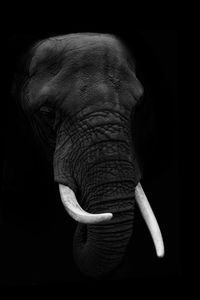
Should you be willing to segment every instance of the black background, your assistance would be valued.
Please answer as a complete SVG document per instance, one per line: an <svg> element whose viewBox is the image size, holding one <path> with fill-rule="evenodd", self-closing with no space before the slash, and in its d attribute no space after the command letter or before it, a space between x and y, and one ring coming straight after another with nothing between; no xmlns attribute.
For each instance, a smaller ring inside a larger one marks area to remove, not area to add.
<svg viewBox="0 0 200 300"><path fill-rule="evenodd" d="M137 278L162 278L177 277L181 275L180 256L180 213L178 168L179 144L179 114L178 91L178 32L175 26L147 26L143 28L127 26L86 26L76 24L76 26L62 26L62 30L28 30L24 29L7 34L4 38L5 42L3 49L2 72L4 76L2 89L3 93L0 115L2 140L1 171L0 236L1 240L0 273L0 286L27 285L47 285L51 284L66 285L96 283L96 281L83 277L77 270L73 263L72 254L72 241L76 223L66 214L59 198L58 189L53 180L53 171L46 161L43 153L34 140L32 131L28 122L18 106L16 99L12 94L12 85L16 72L20 71L20 58L35 41L51 36L76 32L101 32L112 33L119 37L128 46L136 61L136 73L144 88L144 97L143 102L138 110L137 124L138 132L138 143L144 165L142 184L160 225L164 240L166 253L164 258L157 258L150 235L138 210L135 211L134 233L124 262L116 277L118 280L127 282Z"/></svg>

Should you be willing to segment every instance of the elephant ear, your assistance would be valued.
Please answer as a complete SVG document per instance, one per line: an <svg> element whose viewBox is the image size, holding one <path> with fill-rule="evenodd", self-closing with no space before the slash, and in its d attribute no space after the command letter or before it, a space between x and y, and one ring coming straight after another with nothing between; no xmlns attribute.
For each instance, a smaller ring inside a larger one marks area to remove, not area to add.
<svg viewBox="0 0 200 300"><path fill-rule="evenodd" d="M133 147L134 151L133 151L136 158L135 161L135 167L137 182L138 182L142 179L143 175L143 159L142 155L143 143L142 145L144 135L140 135L144 133L143 131L143 127L141 122L144 122L140 119L143 117L144 111L144 89L142 84L138 78L136 76L136 62L134 58L128 50L126 48L126 59L131 75L131 88L132 94L135 100L136 105L133 108L131 112L131 128Z"/></svg>
<svg viewBox="0 0 200 300"><path fill-rule="evenodd" d="M139 102L140 103L143 98L144 94L144 88L142 84L136 75L136 62L135 58L128 48L123 46L125 59L126 60L126 64L128 67L131 80L131 85L132 89L131 89L133 96L135 99L138 105Z"/></svg>
<svg viewBox="0 0 200 300"><path fill-rule="evenodd" d="M47 103L38 109L34 110L35 109L30 108L30 85L34 80L36 74L34 72L30 72L30 66L34 56L35 50L38 45L37 41L33 46L32 44L28 50L27 48L24 55L23 53L19 59L14 78L12 86L12 94L13 98L16 102L17 106L22 117L28 119L30 123L33 130L36 142L40 147L44 148L46 155L48 159L52 159L52 155L55 148L55 133L54 129L55 115L54 109Z"/></svg>
<svg viewBox="0 0 200 300"><path fill-rule="evenodd" d="M25 107L26 114L32 127L37 143L45 150L48 159L52 160L52 158L55 148L56 137L55 128L56 113L54 108L51 104L46 101L43 105L34 110L30 110ZM28 82L24 87L23 94L23 102L25 105L28 100L29 95L29 91L30 87Z"/></svg>
<svg viewBox="0 0 200 300"><path fill-rule="evenodd" d="M42 146L42 147L46 149L46 152L50 154L50 158L52 158L52 157L55 147L56 136L54 128L55 118L55 114L54 110L49 109L48 107L44 106L38 112L33 115L30 116L30 119L32 127L37 140L38 139L40 140L39 141Z"/></svg>

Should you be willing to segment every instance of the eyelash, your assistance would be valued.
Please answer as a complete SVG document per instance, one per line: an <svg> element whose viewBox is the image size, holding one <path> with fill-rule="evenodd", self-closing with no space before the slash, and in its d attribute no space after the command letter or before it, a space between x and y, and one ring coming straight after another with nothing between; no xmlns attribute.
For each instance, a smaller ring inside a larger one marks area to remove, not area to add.
<svg viewBox="0 0 200 300"><path fill-rule="evenodd" d="M43 107L40 107L39 111L43 113L50 113L51 111L51 109L46 106L41 106Z"/></svg>
<svg viewBox="0 0 200 300"><path fill-rule="evenodd" d="M50 119L54 119L55 117L55 112L53 108L46 106L41 106L39 109L39 113L43 115L44 117L48 117Z"/></svg>

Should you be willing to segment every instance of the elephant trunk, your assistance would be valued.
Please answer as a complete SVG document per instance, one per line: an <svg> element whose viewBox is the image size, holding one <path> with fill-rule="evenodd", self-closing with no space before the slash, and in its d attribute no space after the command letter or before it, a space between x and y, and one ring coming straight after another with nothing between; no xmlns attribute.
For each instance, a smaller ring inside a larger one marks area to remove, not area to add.
<svg viewBox="0 0 200 300"><path fill-rule="evenodd" d="M81 271L90 276L99 276L109 272L119 265L124 255L132 233L135 192L135 188L140 179L132 146L129 119L117 110L113 113L108 110L92 113L83 118L81 122L70 120L64 124L58 136L54 161L55 179L59 183L69 187L75 193L81 207L89 213L94 214L110 213L114 216L109 222L97 224L78 224L74 239L74 258Z"/></svg>
<svg viewBox="0 0 200 300"><path fill-rule="evenodd" d="M134 187L133 182L124 179L119 182L117 181L100 183L96 185L97 194L91 197L91 201L87 202L92 204L86 205L86 210L95 213L110 212L113 214L113 218L107 222L92 225L79 224L74 237L74 258L81 271L86 274L94 277L103 275L111 271L116 268L124 257L127 246L132 235L133 225L134 201Z"/></svg>

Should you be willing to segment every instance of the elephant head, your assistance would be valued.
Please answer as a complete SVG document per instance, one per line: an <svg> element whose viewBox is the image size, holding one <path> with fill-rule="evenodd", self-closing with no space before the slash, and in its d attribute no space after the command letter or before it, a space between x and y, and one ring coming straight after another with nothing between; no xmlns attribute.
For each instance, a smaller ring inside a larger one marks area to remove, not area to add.
<svg viewBox="0 0 200 300"><path fill-rule="evenodd" d="M152 236L158 257L164 256L164 247L159 227L149 204L140 183L141 176L134 149L134 137L131 131L131 119L134 114L135 107L143 93L143 88L136 76L134 64L130 60L130 55L120 40L110 34L78 33L49 38L36 43L31 49L21 93L21 103L24 110L28 115L47 151L48 157L54 168L54 179L59 184L60 198L66 210L72 218L78 222L73 243L73 252L76 264L83 273L94 277L104 275L117 268L124 256L133 231L134 204L136 200Z"/></svg>

